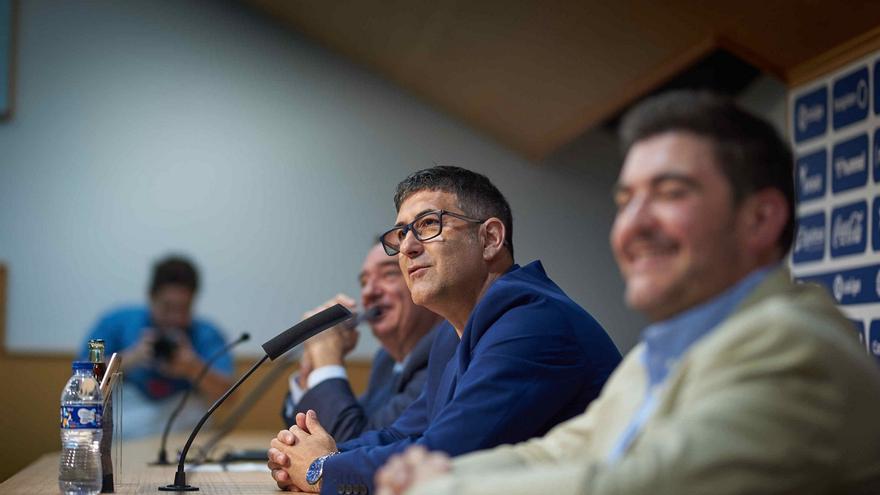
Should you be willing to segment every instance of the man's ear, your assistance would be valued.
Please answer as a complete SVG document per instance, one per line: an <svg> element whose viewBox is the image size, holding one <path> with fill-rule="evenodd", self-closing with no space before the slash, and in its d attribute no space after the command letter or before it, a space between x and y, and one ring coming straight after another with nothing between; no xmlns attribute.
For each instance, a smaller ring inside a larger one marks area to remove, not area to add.
<svg viewBox="0 0 880 495"><path fill-rule="evenodd" d="M778 247L778 242L789 220L788 202L782 192L774 188L766 188L745 198L739 208L740 234L744 240L746 247L753 253L760 255L771 251Z"/></svg>
<svg viewBox="0 0 880 495"><path fill-rule="evenodd" d="M504 248L504 242L506 235L506 229L502 221L498 218L492 217L485 221L481 226L481 239L483 242L483 256L484 260L489 261L495 259Z"/></svg>

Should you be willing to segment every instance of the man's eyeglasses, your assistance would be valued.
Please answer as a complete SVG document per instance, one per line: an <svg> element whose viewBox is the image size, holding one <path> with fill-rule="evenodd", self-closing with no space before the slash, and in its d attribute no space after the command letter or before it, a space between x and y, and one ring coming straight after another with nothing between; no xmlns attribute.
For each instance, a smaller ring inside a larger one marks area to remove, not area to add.
<svg viewBox="0 0 880 495"><path fill-rule="evenodd" d="M380 238L383 247L387 255L392 256L397 255L400 251L400 246L408 232L412 231L415 237L419 241L426 241L441 235L443 224L443 216L447 215L453 217L469 222L479 224L487 221L472 218L456 213L443 210L424 212L408 224L395 227L384 233Z"/></svg>

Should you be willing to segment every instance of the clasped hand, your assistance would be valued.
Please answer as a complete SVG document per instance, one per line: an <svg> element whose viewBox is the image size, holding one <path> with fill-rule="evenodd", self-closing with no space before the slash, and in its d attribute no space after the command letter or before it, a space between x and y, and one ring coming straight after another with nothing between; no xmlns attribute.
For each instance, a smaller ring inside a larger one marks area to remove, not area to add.
<svg viewBox="0 0 880 495"><path fill-rule="evenodd" d="M384 466L376 473L375 484L378 495L401 495L414 486L441 476L451 470L451 461L448 455L442 452L428 452L423 446L417 445L409 448L404 453L392 456Z"/></svg>
<svg viewBox="0 0 880 495"><path fill-rule="evenodd" d="M317 414L312 409L305 413L297 413L296 422L289 430L281 430L275 438L271 440L267 454L268 458L267 464L278 487L283 490L295 490L307 492L320 492L320 484L310 485L306 482L306 473L311 463L319 457L336 451L336 443L332 436L326 432L318 420Z"/></svg>

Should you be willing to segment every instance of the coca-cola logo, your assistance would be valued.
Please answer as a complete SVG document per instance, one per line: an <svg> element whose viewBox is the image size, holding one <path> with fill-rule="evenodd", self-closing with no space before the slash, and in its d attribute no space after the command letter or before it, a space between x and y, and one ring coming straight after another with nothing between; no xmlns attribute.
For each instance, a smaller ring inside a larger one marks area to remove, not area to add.
<svg viewBox="0 0 880 495"><path fill-rule="evenodd" d="M833 248L838 248L859 245L863 242L865 213L860 210L849 212L848 216L840 215L835 215L832 230L831 244Z"/></svg>

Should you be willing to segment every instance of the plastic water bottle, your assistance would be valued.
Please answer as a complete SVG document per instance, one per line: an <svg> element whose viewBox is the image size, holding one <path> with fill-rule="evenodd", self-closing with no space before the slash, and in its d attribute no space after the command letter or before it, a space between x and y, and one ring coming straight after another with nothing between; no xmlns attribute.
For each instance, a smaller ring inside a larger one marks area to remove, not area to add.
<svg viewBox="0 0 880 495"><path fill-rule="evenodd" d="M102 435L103 399L99 384L93 375L93 363L86 361L75 361L73 365L73 375L68 381L61 395L61 435L62 449L59 472L59 485L62 495L93 495L99 493L102 485L102 475L99 445Z"/></svg>

